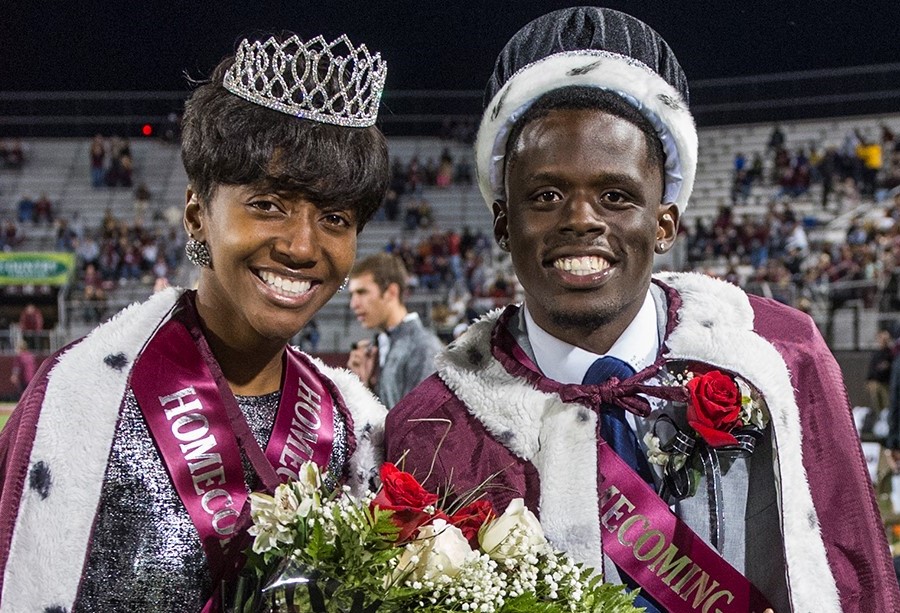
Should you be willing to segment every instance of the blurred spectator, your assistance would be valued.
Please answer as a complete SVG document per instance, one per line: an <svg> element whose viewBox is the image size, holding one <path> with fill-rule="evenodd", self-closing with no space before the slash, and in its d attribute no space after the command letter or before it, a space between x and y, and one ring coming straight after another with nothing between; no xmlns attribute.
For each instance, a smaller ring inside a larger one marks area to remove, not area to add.
<svg viewBox="0 0 900 613"><path fill-rule="evenodd" d="M882 412L889 404L888 396L892 365L894 359L895 343L889 331L881 330L878 334L878 345L870 360L866 383L866 387L870 400L869 410L863 422L862 433L871 433Z"/></svg>
<svg viewBox="0 0 900 613"><path fill-rule="evenodd" d="M2 235L0 235L0 248L5 251L11 250L17 247L24 239L24 234L22 231L13 219L5 219L2 230Z"/></svg>
<svg viewBox="0 0 900 613"><path fill-rule="evenodd" d="M106 172L106 185L113 187L119 186L126 187L132 187L133 164L131 156L129 142L125 139L115 137L112 142L110 155L111 161L109 167Z"/></svg>
<svg viewBox="0 0 900 613"><path fill-rule="evenodd" d="M448 148L444 148L441 155L435 179L435 186L442 188L446 188L450 186L453 181L453 175L454 171L453 158Z"/></svg>
<svg viewBox="0 0 900 613"><path fill-rule="evenodd" d="M875 192L877 176L883 165L882 147L880 142L870 142L860 136L859 143L856 148L856 155L861 162L862 177L861 189L861 193L866 196L872 196Z"/></svg>
<svg viewBox="0 0 900 613"><path fill-rule="evenodd" d="M105 181L106 143L101 134L96 134L92 140L89 151L90 163L90 172L91 182L94 187L100 187L104 185Z"/></svg>
<svg viewBox="0 0 900 613"><path fill-rule="evenodd" d="M22 143L18 138L10 143L0 143L0 161L4 168L15 170L21 169L24 163L24 151Z"/></svg>
<svg viewBox="0 0 900 613"><path fill-rule="evenodd" d="M141 182L135 190L134 199L134 212L135 220L142 223L145 219L145 215L151 199L152 198L152 194L146 184L147 183Z"/></svg>
<svg viewBox="0 0 900 613"><path fill-rule="evenodd" d="M466 157L462 157L457 164L454 173L454 182L461 185L471 185L473 181L472 167Z"/></svg>
<svg viewBox="0 0 900 613"><path fill-rule="evenodd" d="M30 350L27 343L21 339L17 344L11 372L10 381L17 390L17 396L21 396L33 378L38 369L38 361L36 357Z"/></svg>
<svg viewBox="0 0 900 613"><path fill-rule="evenodd" d="M785 136L780 126L777 123L773 128L768 141L767 146L769 150L776 151L782 148L785 143Z"/></svg>
<svg viewBox="0 0 900 613"><path fill-rule="evenodd" d="M398 219L400 211L400 196L393 188L389 188L386 192L383 207L385 218L389 221L395 221Z"/></svg>
<svg viewBox="0 0 900 613"><path fill-rule="evenodd" d="M30 223L34 221L35 215L35 204L28 194L22 196L17 205L17 220L21 223Z"/></svg>
<svg viewBox="0 0 900 613"><path fill-rule="evenodd" d="M91 323L100 322L105 311L107 297L102 278L94 263L88 263L85 269L82 284L83 316L85 322Z"/></svg>
<svg viewBox="0 0 900 613"><path fill-rule="evenodd" d="M34 211L33 220L38 223L40 222L51 223L53 220L53 205L46 193L42 191L38 199L34 204Z"/></svg>
<svg viewBox="0 0 900 613"><path fill-rule="evenodd" d="M74 230L69 225L66 219L61 218L56 221L56 227L55 246L56 250L71 252L75 250L75 245L77 236Z"/></svg>
<svg viewBox="0 0 900 613"><path fill-rule="evenodd" d="M20 315L18 322L19 328L23 338L31 349L39 349L42 345L42 339L44 327L44 321L42 313L33 303L27 303Z"/></svg>
<svg viewBox="0 0 900 613"><path fill-rule="evenodd" d="M299 346L302 351L309 353L314 353L317 351L321 336L316 320L313 317L301 331L299 337Z"/></svg>

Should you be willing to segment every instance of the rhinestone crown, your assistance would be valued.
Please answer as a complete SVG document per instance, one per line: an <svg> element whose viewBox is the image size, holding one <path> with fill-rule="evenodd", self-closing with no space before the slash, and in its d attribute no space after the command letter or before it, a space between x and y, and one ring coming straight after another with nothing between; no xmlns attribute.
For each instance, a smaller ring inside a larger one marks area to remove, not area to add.
<svg viewBox="0 0 900 613"><path fill-rule="evenodd" d="M282 42L272 37L263 42L245 39L241 42L235 55L235 60L224 76L223 85L229 92L255 103L300 118L347 127L368 127L375 123L386 76L387 68L379 53L371 54L364 44L354 48L345 34L328 44L321 35L305 43L294 35Z"/></svg>

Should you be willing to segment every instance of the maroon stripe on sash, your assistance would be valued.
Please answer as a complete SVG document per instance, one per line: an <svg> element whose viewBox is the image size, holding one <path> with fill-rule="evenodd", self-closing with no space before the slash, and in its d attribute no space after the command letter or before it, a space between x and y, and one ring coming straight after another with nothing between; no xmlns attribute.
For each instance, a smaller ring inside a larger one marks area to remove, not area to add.
<svg viewBox="0 0 900 613"><path fill-rule="evenodd" d="M761 613L771 606L761 592L676 516L659 496L600 438L598 449L598 466L603 472L598 479L600 498L600 520L604 552L626 573L671 613L686 613L719 611L723 613Z"/></svg>
<svg viewBox="0 0 900 613"><path fill-rule="evenodd" d="M214 577L220 576L223 563L223 549L234 533L237 520L248 496L238 443L223 410L219 391L189 332L179 321L171 320L164 324L144 350L135 366L130 383L149 429L177 492L197 529Z"/></svg>
<svg viewBox="0 0 900 613"><path fill-rule="evenodd" d="M271 436L266 449L266 457L275 469L276 474L284 481L299 479L299 469L303 462L311 460L323 469L327 468L331 454L334 435L335 406L330 393L325 387L319 375L305 364L293 350L287 349L285 353L285 372L279 409Z"/></svg>

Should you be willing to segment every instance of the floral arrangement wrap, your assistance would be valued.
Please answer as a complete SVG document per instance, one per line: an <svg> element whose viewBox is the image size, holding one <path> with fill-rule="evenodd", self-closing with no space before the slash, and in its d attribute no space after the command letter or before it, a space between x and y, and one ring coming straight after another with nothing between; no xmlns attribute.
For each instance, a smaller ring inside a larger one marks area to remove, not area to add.
<svg viewBox="0 0 900 613"><path fill-rule="evenodd" d="M251 494L253 550L249 552L248 567L255 575L255 584L229 609L244 613L262 611L310 611L317 613L421 612L478 611L488 613L564 612L607 613L638 613L632 604L635 595L616 585L604 584L599 576L550 547L538 520L517 498L500 515L474 492L454 504L444 504L411 476L388 462L381 469L382 486L379 493L356 499L345 490L330 492L324 487L316 464L304 464L300 480L279 486L273 495Z"/></svg>

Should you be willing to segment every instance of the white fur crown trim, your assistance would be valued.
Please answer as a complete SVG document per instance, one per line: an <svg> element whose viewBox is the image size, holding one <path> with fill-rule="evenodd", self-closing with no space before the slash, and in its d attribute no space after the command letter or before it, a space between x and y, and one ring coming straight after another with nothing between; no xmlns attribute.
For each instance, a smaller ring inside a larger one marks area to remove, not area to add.
<svg viewBox="0 0 900 613"><path fill-rule="evenodd" d="M697 164L698 137L692 115L680 94L660 76L641 62L625 56L600 50L580 50L556 53L526 66L515 73L496 94L486 109L481 122L476 143L476 162L479 186L488 207L496 200L505 198L504 175L506 141L511 127L534 102L545 93L568 86L589 86L615 92L639 110L656 128L666 154L666 181L665 202L675 202L682 213L686 209L693 187Z"/></svg>

